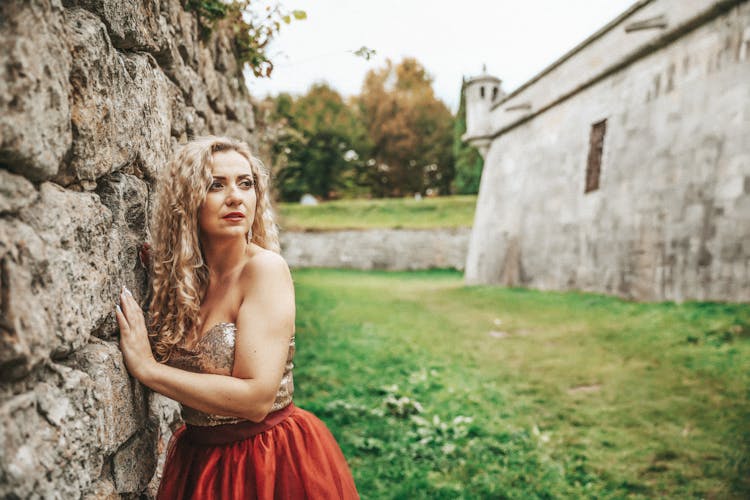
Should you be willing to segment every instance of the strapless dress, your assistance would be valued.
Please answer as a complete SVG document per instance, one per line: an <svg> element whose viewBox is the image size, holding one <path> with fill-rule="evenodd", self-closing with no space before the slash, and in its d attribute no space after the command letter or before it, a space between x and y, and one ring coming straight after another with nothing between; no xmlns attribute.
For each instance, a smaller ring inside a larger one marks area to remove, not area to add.
<svg viewBox="0 0 750 500"><path fill-rule="evenodd" d="M294 386L292 372L294 366L295 340L292 336L283 376L270 414L261 422L254 422L237 417L208 414L181 404L184 425L175 431L168 445L167 455L156 499L259 499L266 500L289 499L359 499L350 469L335 439L323 422L309 412L295 406L293 402ZM191 349L179 348L170 356L169 365L197 373L208 373L231 376L235 356L236 326L232 323L220 323L212 327Z"/></svg>
<svg viewBox="0 0 750 500"><path fill-rule="evenodd" d="M224 322L216 325L209 329L197 343L190 349L179 347L175 349L167 364L174 367L197 373L209 373L223 375L231 375L233 370L236 334L236 324ZM289 349L284 371L271 412L280 410L292 403L294 390L293 377L293 359L295 351L295 336L290 339ZM201 426L212 426L222 424L242 422L242 418L204 413L181 404L182 417L186 424Z"/></svg>

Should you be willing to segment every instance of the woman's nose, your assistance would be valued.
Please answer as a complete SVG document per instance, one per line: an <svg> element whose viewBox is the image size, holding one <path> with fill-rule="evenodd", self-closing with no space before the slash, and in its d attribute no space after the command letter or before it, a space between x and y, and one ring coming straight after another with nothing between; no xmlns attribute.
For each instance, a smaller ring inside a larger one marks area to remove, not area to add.
<svg viewBox="0 0 750 500"><path fill-rule="evenodd" d="M230 205L236 203L241 202L240 190L238 186L230 186L226 199L226 203Z"/></svg>

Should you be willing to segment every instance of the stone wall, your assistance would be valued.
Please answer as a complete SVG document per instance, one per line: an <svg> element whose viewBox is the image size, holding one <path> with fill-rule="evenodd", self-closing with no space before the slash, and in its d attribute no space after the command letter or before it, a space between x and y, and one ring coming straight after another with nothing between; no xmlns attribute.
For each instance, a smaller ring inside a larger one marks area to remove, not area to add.
<svg viewBox="0 0 750 500"><path fill-rule="evenodd" d="M147 239L153 179L178 143L190 136L209 133L228 134L253 143L253 113L226 28L220 25L206 44L199 41L195 16L184 11L179 0L124 2L112 0L13 0L0 3L0 280L0 497L102 498L152 496L159 481L154 472L179 417L175 403L150 393L128 376L120 354L113 311L121 284L127 285L143 303L148 277L137 256L140 244Z"/></svg>
<svg viewBox="0 0 750 500"><path fill-rule="evenodd" d="M676 28L683 32L663 32L637 59L526 120L503 125L487 153L467 262L467 283L496 283L546 289L583 289L643 300L709 300L750 301L750 84L750 2L704 2L717 5L705 15ZM599 190L584 193L591 124L607 119ZM527 89L546 96L542 85L557 93L558 82L547 74ZM675 2L648 2L650 17L658 19L663 7ZM614 64L614 60L603 58L579 76L583 82L603 64ZM524 100L524 92L511 94L511 99ZM575 66L575 58L587 56L584 49L569 61ZM624 28L620 24L612 29L620 37ZM673 12L667 8L663 13L671 23ZM503 113L503 102L492 113ZM567 75L564 66L555 70Z"/></svg>
<svg viewBox="0 0 750 500"><path fill-rule="evenodd" d="M435 268L451 268L464 270L470 232L470 228L455 228L457 229L399 230L380 229L313 232L282 232L281 237L282 254L290 266L300 268L308 267L341 268L368 270L376 269L391 270L417 270Z"/></svg>

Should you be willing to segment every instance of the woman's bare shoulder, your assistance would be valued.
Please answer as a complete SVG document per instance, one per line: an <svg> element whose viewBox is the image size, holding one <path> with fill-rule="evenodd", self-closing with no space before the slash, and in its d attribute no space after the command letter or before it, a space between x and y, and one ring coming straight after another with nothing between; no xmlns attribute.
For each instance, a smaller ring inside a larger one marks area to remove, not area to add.
<svg viewBox="0 0 750 500"><path fill-rule="evenodd" d="M283 270L288 272L289 268L284 258L279 253L257 246L248 257L245 268L249 271L262 270L274 270L278 271Z"/></svg>
<svg viewBox="0 0 750 500"><path fill-rule="evenodd" d="M248 257L241 276L242 285L247 291L259 286L264 287L270 284L281 284L278 282L291 282L291 276L289 268L284 258L278 253L259 247Z"/></svg>

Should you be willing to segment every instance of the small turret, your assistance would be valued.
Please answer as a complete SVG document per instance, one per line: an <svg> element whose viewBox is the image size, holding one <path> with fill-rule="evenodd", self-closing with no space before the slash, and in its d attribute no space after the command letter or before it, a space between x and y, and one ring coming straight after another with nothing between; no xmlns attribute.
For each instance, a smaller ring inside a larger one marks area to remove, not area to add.
<svg viewBox="0 0 750 500"><path fill-rule="evenodd" d="M501 80L488 74L484 65L482 74L476 77L470 78L465 82L464 86L466 109L466 123L467 129L462 139L478 148L484 158L491 142L492 127L490 116L492 106L506 96L501 87Z"/></svg>

